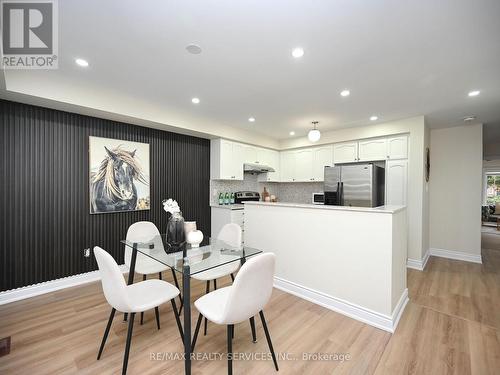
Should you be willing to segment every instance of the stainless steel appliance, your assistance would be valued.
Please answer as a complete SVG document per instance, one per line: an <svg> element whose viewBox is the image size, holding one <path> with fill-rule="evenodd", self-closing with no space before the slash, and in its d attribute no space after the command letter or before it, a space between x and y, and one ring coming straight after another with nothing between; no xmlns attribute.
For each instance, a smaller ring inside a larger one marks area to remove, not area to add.
<svg viewBox="0 0 500 375"><path fill-rule="evenodd" d="M275 172L275 169L269 166L255 163L244 163L244 172L254 173L261 174L259 173Z"/></svg>
<svg viewBox="0 0 500 375"><path fill-rule="evenodd" d="M320 193L312 193L312 204L323 205L324 203L324 193L322 192Z"/></svg>
<svg viewBox="0 0 500 375"><path fill-rule="evenodd" d="M324 184L324 200L326 205L354 206L361 207L375 207L384 205L385 177L384 168L371 164L354 164L329 167L325 167Z"/></svg>
<svg viewBox="0 0 500 375"><path fill-rule="evenodd" d="M240 191L235 193L235 203L240 204L246 201L259 201L260 199L260 195L258 192L246 191Z"/></svg>

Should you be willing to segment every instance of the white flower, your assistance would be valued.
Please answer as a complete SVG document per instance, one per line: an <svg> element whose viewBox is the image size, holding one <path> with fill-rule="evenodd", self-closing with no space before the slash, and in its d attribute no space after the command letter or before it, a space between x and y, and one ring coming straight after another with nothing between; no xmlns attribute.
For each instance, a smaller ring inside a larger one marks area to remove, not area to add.
<svg viewBox="0 0 500 375"><path fill-rule="evenodd" d="M171 214L180 212L180 208L177 202L178 201L173 200L170 198L167 200L162 201L164 208L165 211Z"/></svg>

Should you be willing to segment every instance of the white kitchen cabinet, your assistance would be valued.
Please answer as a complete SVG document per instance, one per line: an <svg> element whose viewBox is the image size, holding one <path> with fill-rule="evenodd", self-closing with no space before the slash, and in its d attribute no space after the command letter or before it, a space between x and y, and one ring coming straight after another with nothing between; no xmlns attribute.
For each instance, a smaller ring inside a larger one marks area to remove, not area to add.
<svg viewBox="0 0 500 375"><path fill-rule="evenodd" d="M211 149L210 147L211 158L210 169L211 179L218 180L243 180L243 166L245 155L245 145L221 139L211 140Z"/></svg>
<svg viewBox="0 0 500 375"><path fill-rule="evenodd" d="M358 143L358 161L372 161L383 160L387 159L388 155L387 150L387 138L377 138L375 139L371 139L360 141Z"/></svg>
<svg viewBox="0 0 500 375"><path fill-rule="evenodd" d="M388 160L386 163L386 192L385 205L407 205L407 198L408 160Z"/></svg>
<svg viewBox="0 0 500 375"><path fill-rule="evenodd" d="M219 233L224 225L231 223L234 223L240 226L242 230L242 236L244 235L244 208L234 209L227 206L211 206L211 238L217 238ZM245 239L242 237L242 242Z"/></svg>
<svg viewBox="0 0 500 375"><path fill-rule="evenodd" d="M387 159L406 159L408 156L408 138L405 134L401 136L387 137Z"/></svg>
<svg viewBox="0 0 500 375"><path fill-rule="evenodd" d="M316 182L320 182L324 181L324 166L333 166L333 148L330 144L326 146L318 147L313 149L312 179L312 181Z"/></svg>
<svg viewBox="0 0 500 375"><path fill-rule="evenodd" d="M256 163L257 161L257 148L253 146L248 145L244 145L244 163Z"/></svg>
<svg viewBox="0 0 500 375"><path fill-rule="evenodd" d="M308 149L303 149L295 151L295 172L294 181L301 182L308 182L312 181L313 152L309 147Z"/></svg>
<svg viewBox="0 0 500 375"><path fill-rule="evenodd" d="M281 182L291 182L295 181L295 169L296 151L286 151L280 153L280 168Z"/></svg>
<svg viewBox="0 0 500 375"><path fill-rule="evenodd" d="M334 164L343 163L358 162L358 141L354 142L347 142L334 144Z"/></svg>
<svg viewBox="0 0 500 375"><path fill-rule="evenodd" d="M263 173L258 176L258 181L263 182L267 181L268 182L280 182L280 154L278 151L267 149L260 149L259 155L259 161L263 164L273 168L276 171L274 172Z"/></svg>

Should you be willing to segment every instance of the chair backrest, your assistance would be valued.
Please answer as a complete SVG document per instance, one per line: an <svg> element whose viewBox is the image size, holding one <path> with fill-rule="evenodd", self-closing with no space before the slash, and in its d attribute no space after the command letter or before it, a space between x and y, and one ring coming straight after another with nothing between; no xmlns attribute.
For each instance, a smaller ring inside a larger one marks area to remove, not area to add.
<svg viewBox="0 0 500 375"><path fill-rule="evenodd" d="M229 245L235 247L241 247L242 241L242 232L241 227L237 224L233 223L225 224L219 233L217 239L223 241Z"/></svg>
<svg viewBox="0 0 500 375"><path fill-rule="evenodd" d="M275 256L272 252L258 255L247 260L242 266L237 274L230 291L223 315L223 320L229 324L237 323L246 320L255 315L264 308L271 296L273 287L273 280L275 268Z"/></svg>
<svg viewBox="0 0 500 375"><path fill-rule="evenodd" d="M128 295L126 291L126 284L122 274L116 262L111 255L101 248L97 246L94 249L94 255L97 261L101 278L104 294L109 304L117 310L123 312L128 312L130 305L128 299Z"/></svg>
<svg viewBox="0 0 500 375"><path fill-rule="evenodd" d="M142 221L132 224L128 229L126 239L130 242L144 242L156 238L154 245L156 249L161 248L163 251L163 244L161 240L159 240L160 232L154 223L146 221ZM135 272L142 274L148 273L142 266L151 263L152 259L141 253L149 250L145 249L142 249L137 254L135 269ZM132 252L132 247L125 245L125 250L124 259L126 266L130 268Z"/></svg>

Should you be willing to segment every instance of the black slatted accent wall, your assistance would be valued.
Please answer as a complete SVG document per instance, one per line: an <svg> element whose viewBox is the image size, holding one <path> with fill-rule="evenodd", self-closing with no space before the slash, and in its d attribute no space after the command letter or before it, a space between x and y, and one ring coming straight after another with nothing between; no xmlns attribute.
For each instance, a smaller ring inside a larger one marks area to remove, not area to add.
<svg viewBox="0 0 500 375"><path fill-rule="evenodd" d="M209 182L209 163L210 145L209 140L70 113L6 101L0 101L1 166L0 227L0 291L11 289L90 271L97 269L94 258L83 258L83 249L99 245L111 253L119 263L123 264L123 249L119 241L124 238L129 225L137 221L146 220L154 222L161 232L165 231L167 218L161 204L162 199L171 197L177 199L186 220L196 220L199 229L208 237L210 233ZM150 143L150 183L151 209L146 211L89 215L88 173L88 136L95 136Z"/></svg>

